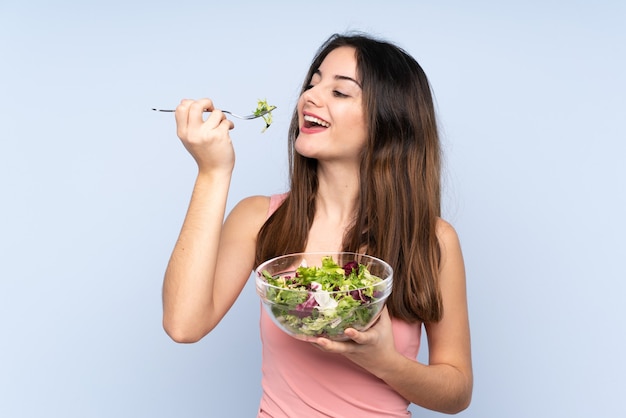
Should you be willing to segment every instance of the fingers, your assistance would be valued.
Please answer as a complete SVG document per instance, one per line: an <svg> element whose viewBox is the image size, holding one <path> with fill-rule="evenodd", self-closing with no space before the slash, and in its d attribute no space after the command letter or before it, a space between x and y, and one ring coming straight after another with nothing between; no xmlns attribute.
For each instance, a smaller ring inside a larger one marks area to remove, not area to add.
<svg viewBox="0 0 626 418"><path fill-rule="evenodd" d="M360 345L369 343L368 342L368 334L364 333L365 332L360 332L355 329L351 328L349 328L345 330L345 335L349 337L351 340Z"/></svg>
<svg viewBox="0 0 626 418"><path fill-rule="evenodd" d="M177 126L177 135L182 139L189 139L190 133L199 132L202 128L210 130L214 129L221 128L227 131L234 128L233 122L227 119L224 113L214 107L213 100L206 98L197 100L183 99L176 109L175 114L175 118ZM204 120L204 112L211 112L208 118Z"/></svg>
<svg viewBox="0 0 626 418"><path fill-rule="evenodd" d="M337 353L341 353L346 352L345 346L349 342L340 342L334 341L324 338L318 338L312 342L315 346L324 351Z"/></svg>
<svg viewBox="0 0 626 418"><path fill-rule="evenodd" d="M312 342L319 348L325 351L343 354L353 352L356 348L355 344L359 345L363 343L357 340L363 340L363 333L351 328L345 329L345 335L351 339L347 341L335 341L325 338L321 337Z"/></svg>
<svg viewBox="0 0 626 418"><path fill-rule="evenodd" d="M183 99L177 107L175 111L175 119L177 127L177 134L181 139L186 138L188 129L188 125L189 107L194 100Z"/></svg>
<svg viewBox="0 0 626 418"><path fill-rule="evenodd" d="M188 115L188 123L189 129L199 129L204 122L204 111L212 112L210 118L216 113L214 107L212 100L208 99L201 99L192 102L189 106ZM217 124L213 125L209 127L214 128L218 125Z"/></svg>
<svg viewBox="0 0 626 418"><path fill-rule="evenodd" d="M345 354L348 353L353 353L359 350L359 346L376 345L382 340L389 338L393 338L391 330L391 320L386 306L385 306L376 322L366 331L359 331L353 328L347 328L343 333L351 340L342 342L334 341L324 338L318 338L314 343L322 350Z"/></svg>
<svg viewBox="0 0 626 418"><path fill-rule="evenodd" d="M347 328L344 334L354 342L360 345L371 344L375 343L380 337L383 330L391 328L391 320L386 305L377 320L370 329L373 332L361 332L351 328Z"/></svg>

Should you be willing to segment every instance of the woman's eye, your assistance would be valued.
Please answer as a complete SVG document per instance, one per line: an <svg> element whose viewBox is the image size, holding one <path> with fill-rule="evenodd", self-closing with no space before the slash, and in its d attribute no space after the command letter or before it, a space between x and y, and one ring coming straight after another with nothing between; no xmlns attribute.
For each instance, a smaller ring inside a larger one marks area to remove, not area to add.
<svg viewBox="0 0 626 418"><path fill-rule="evenodd" d="M339 97L347 97L349 96L337 90L334 90L333 92L334 96Z"/></svg>

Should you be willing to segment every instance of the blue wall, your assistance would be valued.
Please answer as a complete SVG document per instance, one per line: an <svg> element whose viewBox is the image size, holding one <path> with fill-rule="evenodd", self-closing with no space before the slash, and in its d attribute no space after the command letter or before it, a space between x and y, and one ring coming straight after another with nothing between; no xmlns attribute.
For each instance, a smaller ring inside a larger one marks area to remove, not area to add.
<svg viewBox="0 0 626 418"><path fill-rule="evenodd" d="M56 2L4 0L0 6L0 313L0 417L254 417L260 393L258 302L250 285L217 330L195 345L176 345L162 332L160 294L163 272L183 218L194 178L196 166L178 141L172 115L150 112L151 107L175 106L181 98L212 97L218 106L243 113L254 108L259 97L278 105L273 126L261 135L261 122L237 122L232 135L238 157L228 207L247 195L281 192L286 187L286 130L302 79L315 50L330 33L359 28L397 42L416 57L429 75L436 96L446 154L445 214L461 235L467 266L475 374L474 401L463 417L626 417L624 374L625 221L626 91L626 7L624 2L535 1L515 2L462 1L234 2L218 1ZM433 417L440 415L413 407L414 416Z"/></svg>

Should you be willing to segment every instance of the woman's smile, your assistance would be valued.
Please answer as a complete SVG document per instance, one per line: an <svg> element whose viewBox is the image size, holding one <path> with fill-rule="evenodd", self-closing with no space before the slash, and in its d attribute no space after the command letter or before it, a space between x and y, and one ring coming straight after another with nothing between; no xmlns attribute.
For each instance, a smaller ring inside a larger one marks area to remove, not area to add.
<svg viewBox="0 0 626 418"><path fill-rule="evenodd" d="M302 126L301 131L305 133L313 133L320 132L324 130L329 127L330 127L330 123L312 114L305 113L303 117L303 121L304 121Z"/></svg>

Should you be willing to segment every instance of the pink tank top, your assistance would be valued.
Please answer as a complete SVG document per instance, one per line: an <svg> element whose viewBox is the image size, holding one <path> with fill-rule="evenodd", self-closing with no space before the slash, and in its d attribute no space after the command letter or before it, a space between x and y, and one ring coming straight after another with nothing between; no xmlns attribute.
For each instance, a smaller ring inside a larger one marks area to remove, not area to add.
<svg viewBox="0 0 626 418"><path fill-rule="evenodd" d="M298 340L287 335L274 324L261 305L260 327L262 346L262 395L258 417L289 418L343 417L347 418L394 417L408 417L412 414L407 410L409 402L396 392L383 381L341 355L323 352L310 343ZM393 334L396 348L405 356L412 359L417 357L420 343L421 329L420 325L411 324L392 318ZM268 214L272 214L283 201L286 195L272 195Z"/></svg>

